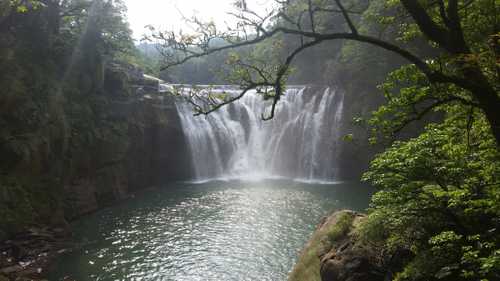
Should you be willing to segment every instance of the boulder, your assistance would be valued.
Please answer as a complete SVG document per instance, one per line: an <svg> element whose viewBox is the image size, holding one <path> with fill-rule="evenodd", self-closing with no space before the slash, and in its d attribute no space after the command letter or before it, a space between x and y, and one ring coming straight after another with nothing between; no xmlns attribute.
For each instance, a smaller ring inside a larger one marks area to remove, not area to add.
<svg viewBox="0 0 500 281"><path fill-rule="evenodd" d="M369 257L360 254L355 251L350 250L346 252L335 253L322 260L320 273L322 281L384 281L384 274L379 270L377 265L372 263Z"/></svg>
<svg viewBox="0 0 500 281"><path fill-rule="evenodd" d="M383 261L378 257L382 256L377 250L361 241L357 234L357 228L366 216L349 210L342 210L334 213L322 221L302 252L297 263L289 276L289 281L385 281L386 273L382 267Z"/></svg>
<svg viewBox="0 0 500 281"><path fill-rule="evenodd" d="M19 272L23 270L23 268L19 265L13 265L8 267L0 269L0 272L4 274L11 274Z"/></svg>

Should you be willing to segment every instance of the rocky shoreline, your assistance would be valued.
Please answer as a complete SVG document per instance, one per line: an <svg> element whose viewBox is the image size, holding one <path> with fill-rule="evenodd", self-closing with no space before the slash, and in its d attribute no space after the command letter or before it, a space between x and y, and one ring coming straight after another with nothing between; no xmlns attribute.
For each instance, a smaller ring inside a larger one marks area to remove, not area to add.
<svg viewBox="0 0 500 281"><path fill-rule="evenodd" d="M61 255L78 249L79 244L74 240L70 225L66 222L61 225L53 227L33 227L24 232L16 234L10 239L3 241L0 240L0 281L47 281L47 275L54 267L54 263ZM123 203L140 195L147 192L151 192L159 187L154 186L147 188L141 189L131 193L121 200L115 201L107 206ZM99 208L82 215L73 219L75 220L93 213L101 209ZM63 281L74 281L71 277L67 276Z"/></svg>
<svg viewBox="0 0 500 281"><path fill-rule="evenodd" d="M51 265L58 256L73 249L75 245L71 241L71 234L68 227L59 227L52 228L48 227L38 228L33 227L26 231L18 234L13 238L0 243L0 281L12 281L45 280L46 276Z"/></svg>

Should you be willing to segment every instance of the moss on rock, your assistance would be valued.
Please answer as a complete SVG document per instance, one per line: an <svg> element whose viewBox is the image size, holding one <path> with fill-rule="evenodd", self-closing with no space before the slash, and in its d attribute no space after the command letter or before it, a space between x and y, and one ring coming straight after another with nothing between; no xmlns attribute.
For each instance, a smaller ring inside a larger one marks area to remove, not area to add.
<svg viewBox="0 0 500 281"><path fill-rule="evenodd" d="M336 242L340 240L344 237L351 231L353 222L356 216L356 213L349 211L339 211L324 220L319 226L301 253L298 260L289 276L289 281L320 281L321 279L320 273L321 265L321 261L320 257L329 251L334 246Z"/></svg>
<svg viewBox="0 0 500 281"><path fill-rule="evenodd" d="M322 222L314 233L302 252L288 279L290 281L380 281L384 280L386 274L382 266L381 255L378 250L359 238L358 231L364 220L365 216L356 212L347 210L343 210L334 213Z"/></svg>

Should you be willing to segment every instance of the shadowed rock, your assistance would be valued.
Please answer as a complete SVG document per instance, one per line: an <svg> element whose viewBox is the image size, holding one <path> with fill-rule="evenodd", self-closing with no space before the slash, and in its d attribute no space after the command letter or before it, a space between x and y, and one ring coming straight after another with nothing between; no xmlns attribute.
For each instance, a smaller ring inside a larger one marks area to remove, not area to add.
<svg viewBox="0 0 500 281"><path fill-rule="evenodd" d="M343 210L334 213L330 216L324 219L318 227L302 252L297 263L294 268L289 277L289 281L381 281L385 280L387 273L383 266L384 262L380 258L382 255L377 250L361 241L357 234L357 228L361 222L365 219L365 215L360 214L353 211Z"/></svg>

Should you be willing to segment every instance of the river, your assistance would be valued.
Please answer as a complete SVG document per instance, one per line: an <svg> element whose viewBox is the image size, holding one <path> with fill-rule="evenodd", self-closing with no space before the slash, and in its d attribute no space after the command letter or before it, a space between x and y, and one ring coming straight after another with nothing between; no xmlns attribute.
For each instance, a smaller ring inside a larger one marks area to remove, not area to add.
<svg viewBox="0 0 500 281"><path fill-rule="evenodd" d="M67 276L79 281L96 280L166 280L185 281L210 280L216 281L237 280L281 281L286 279L300 251L322 217L335 210L346 208L362 211L368 206L371 188L356 182L336 182L319 184L287 180L262 180L258 181L213 181L202 183L175 183L146 192L131 199L88 216L74 223L75 238L82 246L61 258L50 276L50 280L62 280Z"/></svg>

